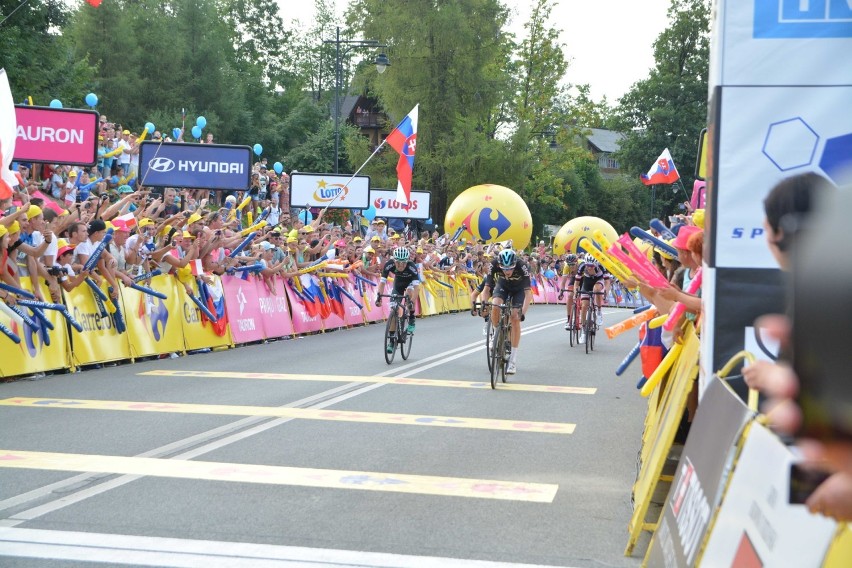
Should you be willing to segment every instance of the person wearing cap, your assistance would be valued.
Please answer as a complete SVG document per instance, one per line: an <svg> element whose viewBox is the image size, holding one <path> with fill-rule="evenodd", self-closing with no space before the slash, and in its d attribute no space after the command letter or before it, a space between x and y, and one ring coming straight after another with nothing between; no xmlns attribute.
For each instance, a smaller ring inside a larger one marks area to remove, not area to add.
<svg viewBox="0 0 852 568"><path fill-rule="evenodd" d="M116 148L117 149L121 148L121 152L118 157L118 165L122 167L125 175L129 174L130 170L131 155L133 151L133 147L130 141L130 131L126 129L121 132Z"/></svg>
<svg viewBox="0 0 852 568"><path fill-rule="evenodd" d="M384 240L386 238L386 234L383 230L382 226L379 223L379 218L374 218L370 223L370 225L366 232L364 236L364 240L368 242L372 242L374 237L378 237L380 241Z"/></svg>
<svg viewBox="0 0 852 568"><path fill-rule="evenodd" d="M671 284L666 288L659 290L658 295L671 303L680 302L686 307L688 311L694 314L701 312L701 302L700 295L692 295L685 292L701 267L701 252L703 248L703 230L693 225L684 225L679 230L676 237L672 242L672 246L678 250L678 257L684 269L682 290Z"/></svg>
<svg viewBox="0 0 852 568"><path fill-rule="evenodd" d="M70 208L76 201L78 192L77 183L77 171L73 169L69 169L67 176L67 179L65 183L61 194L61 198L66 203L66 207Z"/></svg>
<svg viewBox="0 0 852 568"><path fill-rule="evenodd" d="M76 274L71 263L73 256L74 247L66 245L58 249L56 260L53 268L58 269L59 274L57 278L58 284L67 292L71 291L82 283L89 276L88 272L82 271Z"/></svg>

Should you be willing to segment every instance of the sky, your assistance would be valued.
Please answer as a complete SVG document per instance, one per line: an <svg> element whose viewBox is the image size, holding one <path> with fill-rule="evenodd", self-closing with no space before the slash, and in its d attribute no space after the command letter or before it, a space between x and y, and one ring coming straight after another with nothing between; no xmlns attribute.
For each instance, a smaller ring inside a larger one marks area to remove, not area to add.
<svg viewBox="0 0 852 568"><path fill-rule="evenodd" d="M561 30L561 39L570 63L565 80L572 84L590 84L592 98L599 100L605 95L612 105L637 81L645 78L654 64L652 44L668 23L667 13L671 0L560 0L552 11L550 25ZM313 0L279 0L283 20L300 19L304 24L313 20ZM509 29L520 39L524 32L523 24L528 20L532 2L528 0L503 0L512 12L512 22ZM347 3L346 0L336 0L337 12L341 15Z"/></svg>

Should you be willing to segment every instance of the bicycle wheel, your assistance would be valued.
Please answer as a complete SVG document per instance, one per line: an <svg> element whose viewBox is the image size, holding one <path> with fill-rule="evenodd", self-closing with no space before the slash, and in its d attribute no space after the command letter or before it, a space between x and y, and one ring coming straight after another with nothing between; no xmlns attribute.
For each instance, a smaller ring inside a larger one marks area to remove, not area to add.
<svg viewBox="0 0 852 568"><path fill-rule="evenodd" d="M583 323L583 327L585 338L585 352L588 354L590 351L590 339L593 327L594 320L593 309L590 301L589 307L587 308L586 317Z"/></svg>
<svg viewBox="0 0 852 568"><path fill-rule="evenodd" d="M407 360L410 354L411 348L413 341L413 334L407 331L408 317L404 317L400 320L399 335L399 339L400 353L404 361ZM409 317L413 318L413 315Z"/></svg>
<svg viewBox="0 0 852 568"><path fill-rule="evenodd" d="M487 320L486 331L486 338L485 342L486 346L486 355L489 372L490 374L492 369L491 346L491 336L493 329L490 318Z"/></svg>
<svg viewBox="0 0 852 568"><path fill-rule="evenodd" d="M507 381L505 372L509 362L511 354L511 333L512 325L510 321L506 327L505 335L504 339L503 356L501 376L502 383L506 383Z"/></svg>
<svg viewBox="0 0 852 568"><path fill-rule="evenodd" d="M499 325L494 331L494 347L490 351L491 355L490 368L491 388L495 389L500 376L505 370L503 363L503 352L502 347L504 339L504 330L502 325Z"/></svg>
<svg viewBox="0 0 852 568"><path fill-rule="evenodd" d="M569 320L571 327L569 330L569 343L572 348L578 342L577 327L577 308L576 303L572 303L572 305L570 313Z"/></svg>
<svg viewBox="0 0 852 568"><path fill-rule="evenodd" d="M596 333L597 327L597 309L596 305L593 312L590 318L589 335L587 335L587 343L590 351L594 351L594 341ZM590 305L590 313L593 311Z"/></svg>
<svg viewBox="0 0 852 568"><path fill-rule="evenodd" d="M383 350L385 355L386 364L391 364L395 356L396 350L398 322L398 317L395 305L390 312L387 320L384 338ZM387 348L390 344L391 348Z"/></svg>

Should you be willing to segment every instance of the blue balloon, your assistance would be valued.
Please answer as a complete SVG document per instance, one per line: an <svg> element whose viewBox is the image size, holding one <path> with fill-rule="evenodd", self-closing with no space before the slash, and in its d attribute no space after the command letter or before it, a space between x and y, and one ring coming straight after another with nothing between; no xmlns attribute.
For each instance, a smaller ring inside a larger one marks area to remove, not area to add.
<svg viewBox="0 0 852 568"><path fill-rule="evenodd" d="M98 103L98 99L97 95L93 93L90 93L86 95L85 100L86 104L91 107L95 107Z"/></svg>
<svg viewBox="0 0 852 568"><path fill-rule="evenodd" d="M156 129L154 124L150 122L148 122L145 124L145 128L147 128L148 132L152 134Z"/></svg>
<svg viewBox="0 0 852 568"><path fill-rule="evenodd" d="M203 130L206 126L207 122L205 117L203 116L199 116L196 121L196 125Z"/></svg>
<svg viewBox="0 0 852 568"><path fill-rule="evenodd" d="M200 127L196 125L192 127L191 132L193 137L197 139L201 139L202 131Z"/></svg>
<svg viewBox="0 0 852 568"><path fill-rule="evenodd" d="M254 144L253 149L254 153L258 156L262 155L263 149L263 148L261 144Z"/></svg>
<svg viewBox="0 0 852 568"><path fill-rule="evenodd" d="M176 140L180 137L181 133L180 129L176 127L172 130L173 138Z"/></svg>
<svg viewBox="0 0 852 568"><path fill-rule="evenodd" d="M362 215L367 219L371 221L376 217L377 212L374 206L371 204L368 208L363 211Z"/></svg>
<svg viewBox="0 0 852 568"><path fill-rule="evenodd" d="M425 221L425 224L430 225L434 224L433 223L433 221L431 217Z"/></svg>
<svg viewBox="0 0 852 568"><path fill-rule="evenodd" d="M61 102L57 99L50 100L49 107L52 108L60 109L64 107L63 106Z"/></svg>
<svg viewBox="0 0 852 568"><path fill-rule="evenodd" d="M275 162L273 165L273 169L276 173L280 175L282 173L283 169L283 164L280 162Z"/></svg>
<svg viewBox="0 0 852 568"><path fill-rule="evenodd" d="M312 222L313 218L313 214L308 210L306 209L299 213L299 220L306 225Z"/></svg>

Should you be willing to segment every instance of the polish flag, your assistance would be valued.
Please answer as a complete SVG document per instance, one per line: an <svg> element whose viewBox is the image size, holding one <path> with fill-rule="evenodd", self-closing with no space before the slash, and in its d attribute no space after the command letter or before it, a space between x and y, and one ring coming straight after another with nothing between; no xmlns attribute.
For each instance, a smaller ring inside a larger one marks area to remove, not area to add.
<svg viewBox="0 0 852 568"><path fill-rule="evenodd" d="M193 276L198 276L204 273L201 259L196 259L189 262L191 268L191 272Z"/></svg>

